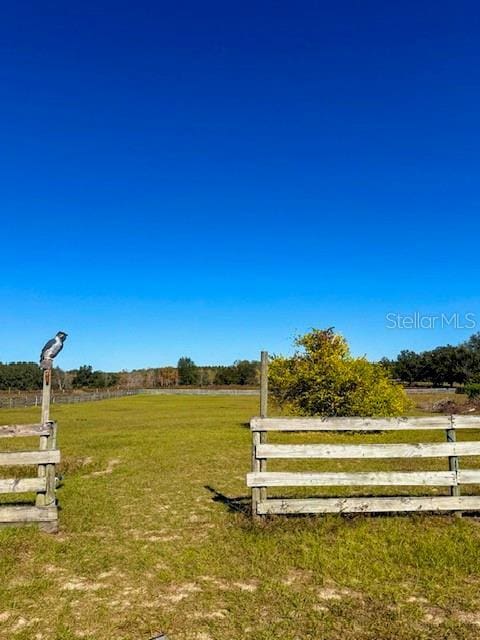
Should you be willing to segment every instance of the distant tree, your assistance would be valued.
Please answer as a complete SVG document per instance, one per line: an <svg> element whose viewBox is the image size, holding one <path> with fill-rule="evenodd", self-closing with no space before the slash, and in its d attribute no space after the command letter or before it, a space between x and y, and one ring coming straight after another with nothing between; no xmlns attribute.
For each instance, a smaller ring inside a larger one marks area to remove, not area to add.
<svg viewBox="0 0 480 640"><path fill-rule="evenodd" d="M447 384L451 386L455 384L464 384L469 378L471 374L471 357L467 350L462 346L456 347L451 345L447 345L435 349L422 354L425 361L425 367L428 379L436 386Z"/></svg>
<svg viewBox="0 0 480 640"><path fill-rule="evenodd" d="M397 378L409 384L415 382L419 382L425 379L425 362L422 356L410 350L402 350L393 365L392 364L391 372L394 378Z"/></svg>
<svg viewBox="0 0 480 640"><path fill-rule="evenodd" d="M465 342L464 342L462 346L463 346L469 351L480 355L480 332L478 332L474 334Z"/></svg>
<svg viewBox="0 0 480 640"><path fill-rule="evenodd" d="M83 388L92 386L94 378L92 365L82 365L79 369L75 371L74 376L72 380L72 386L75 388Z"/></svg>
<svg viewBox="0 0 480 640"><path fill-rule="evenodd" d="M33 390L42 388L43 378L42 370L35 362L13 362L11 363L0 363L0 389L5 390Z"/></svg>
<svg viewBox="0 0 480 640"><path fill-rule="evenodd" d="M199 383L199 372L197 367L192 359L188 357L181 357L178 361L177 365L178 373L178 380L180 385L193 385Z"/></svg>
<svg viewBox="0 0 480 640"><path fill-rule="evenodd" d="M120 377L119 373L115 372L100 372L103 376L104 382L104 386L107 387L113 387L118 385L120 378Z"/></svg>
<svg viewBox="0 0 480 640"><path fill-rule="evenodd" d="M63 391L71 387L71 383L72 377L69 373L58 367L54 367L53 369L52 386L58 388L58 390Z"/></svg>
<svg viewBox="0 0 480 640"><path fill-rule="evenodd" d="M383 357L379 362L379 363L391 377L395 377L394 375L395 361L391 360L387 357Z"/></svg>
<svg viewBox="0 0 480 640"><path fill-rule="evenodd" d="M100 388L111 387L118 383L120 377L118 373L106 373L98 370L94 371L91 365L84 365L75 371L72 381L72 386L75 388Z"/></svg>
<svg viewBox="0 0 480 640"><path fill-rule="evenodd" d="M200 383L203 386L207 386L212 385L215 377L215 371L213 367L203 367L199 369Z"/></svg>
<svg viewBox="0 0 480 640"><path fill-rule="evenodd" d="M236 384L243 385L254 385L258 382L259 374L259 363L256 361L241 360L235 362L234 366L236 370L237 381Z"/></svg>
<svg viewBox="0 0 480 640"><path fill-rule="evenodd" d="M248 385L254 385L258 382L259 372L259 364L257 361L239 360L233 363L233 365L220 367L217 370L214 380L214 384L219 385L237 385L241 386Z"/></svg>
<svg viewBox="0 0 480 640"><path fill-rule="evenodd" d="M214 384L219 386L232 385L236 384L236 380L237 378L235 368L232 366L222 366L217 369L214 380Z"/></svg>
<svg viewBox="0 0 480 640"><path fill-rule="evenodd" d="M418 353L406 350L402 351L395 361L390 361L390 370L393 377L398 378L408 384L423 382L427 382L436 386L448 385L452 386L456 384L461 385L470 382L475 382L480 376L480 333L476 333L465 342L456 346L450 345L440 346L434 349Z"/></svg>

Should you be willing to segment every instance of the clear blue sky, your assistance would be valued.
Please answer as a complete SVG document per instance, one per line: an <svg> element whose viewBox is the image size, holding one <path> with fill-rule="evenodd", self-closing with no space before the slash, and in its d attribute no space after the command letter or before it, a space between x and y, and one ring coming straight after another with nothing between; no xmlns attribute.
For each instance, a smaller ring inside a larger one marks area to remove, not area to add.
<svg viewBox="0 0 480 640"><path fill-rule="evenodd" d="M4 2L0 23L0 140L1 274L0 361L36 359L43 342L61 328L70 334L58 364L67 368L87 363L104 370L173 364L183 354L205 364L257 357L260 349L288 353L293 335L313 327L335 326L349 339L354 353L374 358L465 339L473 331L448 328L433 330L388 330L386 313L475 313L480 330L479 216L480 204L480 10L477 2L209 2Z"/></svg>

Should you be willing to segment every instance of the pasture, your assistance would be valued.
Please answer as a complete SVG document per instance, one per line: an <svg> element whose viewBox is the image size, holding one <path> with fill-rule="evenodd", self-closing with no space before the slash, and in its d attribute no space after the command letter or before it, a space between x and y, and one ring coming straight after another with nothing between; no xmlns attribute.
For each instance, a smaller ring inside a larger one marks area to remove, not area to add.
<svg viewBox="0 0 480 640"><path fill-rule="evenodd" d="M52 417L58 421L64 483L57 493L60 505L60 533L54 537L32 528L0 529L0 638L12 640L146 640L162 630L173 640L362 640L476 639L480 631L480 525L475 518L428 515L272 518L255 525L247 513L250 503L244 475L250 470L251 438L247 423L258 411L257 397L139 396L71 406L53 406ZM0 410L0 424L37 421L38 409ZM389 442L389 433L366 436L376 442ZM405 433L405 442L416 439L415 432ZM357 437L345 433L342 440Z"/></svg>

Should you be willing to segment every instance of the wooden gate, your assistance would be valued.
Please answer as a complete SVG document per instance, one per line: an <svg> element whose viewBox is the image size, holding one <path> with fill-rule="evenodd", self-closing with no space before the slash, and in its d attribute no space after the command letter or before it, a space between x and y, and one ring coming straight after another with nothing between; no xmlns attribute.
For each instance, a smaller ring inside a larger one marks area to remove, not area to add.
<svg viewBox="0 0 480 640"><path fill-rule="evenodd" d="M25 437L39 436L39 448L34 450L6 450L0 451L0 467L37 466L37 476L30 478L19 477L9 478L0 478L0 494L6 494L10 493L17 494L36 492L35 505L24 505L4 504L0 505L0 525L25 524L37 523L42 530L55 533L58 529L58 512L55 493L56 487L55 465L60 462L60 451L56 449L56 439L57 427L55 422L47 422L43 424L13 425L0 426L0 438Z"/></svg>
<svg viewBox="0 0 480 640"><path fill-rule="evenodd" d="M461 495L460 487L467 485L480 485L480 468L464 469L459 460L463 456L480 456L480 441L475 440L456 442L456 431L480 428L480 416L461 416L409 418L253 418L250 424L252 435L252 472L247 475L247 485L252 488L252 512L254 516L273 514L300 514L366 512L427 511L480 511L480 495ZM268 461L274 459L314 459L327 460L350 459L391 459L419 458L446 458L445 470L333 472L267 472ZM412 430L419 431L433 430L445 432L444 441L439 442L340 444L269 444L266 438L270 432L358 432L362 433L392 431L399 433ZM268 487L337 487L341 486L446 486L450 488L448 496L384 496L360 497L268 498Z"/></svg>

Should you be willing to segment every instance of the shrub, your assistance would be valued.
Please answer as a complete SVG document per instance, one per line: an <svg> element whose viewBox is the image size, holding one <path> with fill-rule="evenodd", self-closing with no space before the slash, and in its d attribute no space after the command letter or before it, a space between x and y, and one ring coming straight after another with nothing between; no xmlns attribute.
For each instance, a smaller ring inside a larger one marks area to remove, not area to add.
<svg viewBox="0 0 480 640"><path fill-rule="evenodd" d="M270 391L273 397L288 412L303 415L336 416L393 416L403 414L409 408L410 403L403 389L392 382L384 366L371 363L365 358L355 358L351 356L345 339L331 329L323 330L315 329L308 333L295 339L297 350L291 358L279 356L272 357L269 370Z"/></svg>
<svg viewBox="0 0 480 640"><path fill-rule="evenodd" d="M473 383L465 384L464 391L470 400L474 400L480 398L480 383L477 382Z"/></svg>

